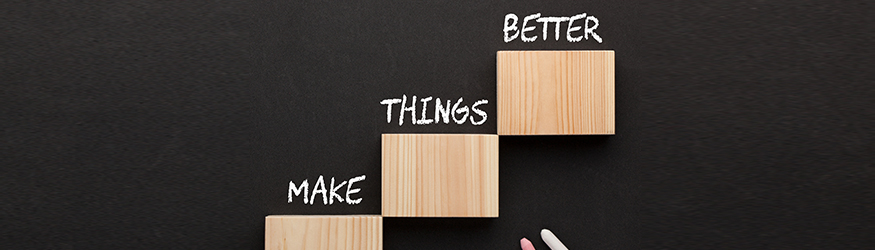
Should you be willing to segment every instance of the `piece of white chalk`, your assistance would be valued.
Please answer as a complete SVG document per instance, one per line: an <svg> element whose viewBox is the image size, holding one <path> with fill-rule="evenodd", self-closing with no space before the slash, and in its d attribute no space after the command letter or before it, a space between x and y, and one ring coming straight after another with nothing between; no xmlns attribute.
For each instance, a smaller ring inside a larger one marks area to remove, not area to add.
<svg viewBox="0 0 875 250"><path fill-rule="evenodd" d="M550 230L546 229L542 229L541 234L542 239L551 249L552 250L568 250L568 249Z"/></svg>

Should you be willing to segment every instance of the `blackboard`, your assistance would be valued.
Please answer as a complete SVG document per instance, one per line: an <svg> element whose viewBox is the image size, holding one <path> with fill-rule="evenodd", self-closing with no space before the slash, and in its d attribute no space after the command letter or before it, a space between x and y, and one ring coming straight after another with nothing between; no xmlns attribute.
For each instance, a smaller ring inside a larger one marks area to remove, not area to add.
<svg viewBox="0 0 875 250"><path fill-rule="evenodd" d="M614 50L616 54L616 136L513 136L500 138L500 217L495 219L385 218L384 243L385 249L518 249L521 236L533 240L537 249L548 249L537 235L541 228L551 228L570 249L844 249L872 247L875 122L871 5L864 1L833 3L810 1L479 1L468 3L453 1L264 1L5 1L0 4L0 87L0 241L3 249L263 249L264 216L272 214L380 214L380 133L496 133L496 52L502 50ZM387 123L383 99L406 96L490 101L483 108L491 117L482 125ZM503 26L508 13L519 15L569 16L584 13L598 18L601 42L543 39L532 42L504 41ZM361 204L308 205L286 201L288 182L320 177L346 179L361 175Z"/></svg>

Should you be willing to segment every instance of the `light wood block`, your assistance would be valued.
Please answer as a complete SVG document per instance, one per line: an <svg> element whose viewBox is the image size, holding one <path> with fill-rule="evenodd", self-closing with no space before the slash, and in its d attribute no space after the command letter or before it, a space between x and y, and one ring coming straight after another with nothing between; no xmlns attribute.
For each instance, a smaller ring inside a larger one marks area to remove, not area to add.
<svg viewBox="0 0 875 250"><path fill-rule="evenodd" d="M378 250L383 248L382 243L382 217L374 215L334 216L275 215L265 217L265 250L305 249L336 250L345 249Z"/></svg>
<svg viewBox="0 0 875 250"><path fill-rule="evenodd" d="M578 135L615 134L614 73L614 51L498 51L497 56L497 97L498 135Z"/></svg>
<svg viewBox="0 0 875 250"><path fill-rule="evenodd" d="M498 217L498 135L452 134L382 134L382 215L389 217Z"/></svg>

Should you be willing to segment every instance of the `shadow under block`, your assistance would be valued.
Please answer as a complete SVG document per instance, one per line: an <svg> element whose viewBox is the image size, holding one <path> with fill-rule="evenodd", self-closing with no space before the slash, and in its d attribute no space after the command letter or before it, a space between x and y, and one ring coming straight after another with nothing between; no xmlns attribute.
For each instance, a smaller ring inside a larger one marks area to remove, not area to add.
<svg viewBox="0 0 875 250"><path fill-rule="evenodd" d="M498 135L457 134L382 134L382 215L388 217L498 217Z"/></svg>
<svg viewBox="0 0 875 250"><path fill-rule="evenodd" d="M323 216L293 215L270 215L265 218L265 250L307 249L332 250L336 249L375 250L382 250L382 217L377 215Z"/></svg>
<svg viewBox="0 0 875 250"><path fill-rule="evenodd" d="M498 51L497 56L497 95L498 135L586 135L605 134L610 135L615 133L614 75L614 51Z"/></svg>

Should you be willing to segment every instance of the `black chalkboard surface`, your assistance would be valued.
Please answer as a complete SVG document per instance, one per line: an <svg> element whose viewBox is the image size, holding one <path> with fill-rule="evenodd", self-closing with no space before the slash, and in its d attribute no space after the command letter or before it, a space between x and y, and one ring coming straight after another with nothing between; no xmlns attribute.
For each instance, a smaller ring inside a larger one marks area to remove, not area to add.
<svg viewBox="0 0 875 250"><path fill-rule="evenodd" d="M385 133L496 133L496 52L502 50L614 50L616 54L616 136L513 136L500 138L500 217L495 219L385 218L384 249L518 249L521 236L532 239L537 249L548 249L537 233L548 227L571 249L838 249L871 248L875 243L873 184L875 180L875 129L872 8L868 2L766 1L669 2L665 1L427 1L264 1L3 1L0 8L0 244L5 249L263 249L264 216L272 214L380 214L380 134ZM462 124L398 125L396 116L389 124L382 100L415 96L472 103L485 98L488 118L483 125ZM568 17L584 13L598 18L600 43L591 37L578 42L554 38L552 24L544 38L541 23L527 35L538 35L534 42L504 41L505 15L512 13L522 19L529 15ZM321 176L341 181L365 174L366 179L356 183L362 203L304 204L302 200L287 201L288 182L315 181Z"/></svg>

